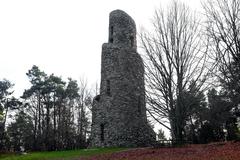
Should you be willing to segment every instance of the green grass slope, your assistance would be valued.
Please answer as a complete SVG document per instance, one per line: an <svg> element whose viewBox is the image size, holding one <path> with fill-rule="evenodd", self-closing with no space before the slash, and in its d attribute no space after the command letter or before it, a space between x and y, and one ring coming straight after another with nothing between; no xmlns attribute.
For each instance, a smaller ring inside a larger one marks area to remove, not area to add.
<svg viewBox="0 0 240 160"><path fill-rule="evenodd" d="M61 151L43 152L38 152L28 153L25 155L9 155L11 154L5 155L0 155L0 160L68 160L75 157L85 157L92 156L100 154L111 153L125 150L127 149L121 148L97 148L93 149L83 149L77 150Z"/></svg>

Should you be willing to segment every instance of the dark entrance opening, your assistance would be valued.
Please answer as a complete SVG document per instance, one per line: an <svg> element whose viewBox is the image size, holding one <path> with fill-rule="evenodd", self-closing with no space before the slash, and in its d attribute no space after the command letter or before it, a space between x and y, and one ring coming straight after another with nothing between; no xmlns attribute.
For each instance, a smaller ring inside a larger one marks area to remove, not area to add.
<svg viewBox="0 0 240 160"><path fill-rule="evenodd" d="M104 140L104 124L102 124L100 126L101 134L100 135L102 143Z"/></svg>

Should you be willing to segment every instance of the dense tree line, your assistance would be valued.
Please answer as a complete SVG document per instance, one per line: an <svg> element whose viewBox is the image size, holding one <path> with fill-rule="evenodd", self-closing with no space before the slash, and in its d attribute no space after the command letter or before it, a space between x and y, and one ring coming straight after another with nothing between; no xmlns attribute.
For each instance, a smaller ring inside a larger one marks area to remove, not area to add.
<svg viewBox="0 0 240 160"><path fill-rule="evenodd" d="M148 112L154 120L169 130L173 139L180 142L187 141L191 141L195 143L205 143L214 141L239 139L239 125L240 94L239 90L240 86L240 36L240 2L235 0L207 0L203 6L205 13L200 15L191 11L186 4L173 0L167 10L161 9L156 10L153 20L153 30L149 31L142 30L140 36L145 62ZM201 16L204 20L199 19Z"/></svg>
<svg viewBox="0 0 240 160"><path fill-rule="evenodd" d="M12 84L6 80L0 81L1 86L1 106L0 110L1 116L0 122L1 126L1 144L0 149L19 151L23 148L26 150L59 150L81 148L87 147L90 128L90 118L89 114L91 107L92 95L90 91L87 87L87 83L82 78L79 85L77 81L70 78L66 82L60 77L53 75L55 74L48 75L44 72L40 70L37 66L33 66L27 73L28 79L31 84L30 88L25 90L22 96L18 101L16 98L11 97L12 91L10 91ZM14 118L10 118L9 124L6 126L7 113L13 109Z"/></svg>

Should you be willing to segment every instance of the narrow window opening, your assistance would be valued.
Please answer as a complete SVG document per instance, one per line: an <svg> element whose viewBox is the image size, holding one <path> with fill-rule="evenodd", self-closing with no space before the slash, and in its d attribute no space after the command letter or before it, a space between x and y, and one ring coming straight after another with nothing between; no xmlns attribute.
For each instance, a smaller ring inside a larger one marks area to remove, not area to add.
<svg viewBox="0 0 240 160"><path fill-rule="evenodd" d="M109 41L111 42L109 43L113 43L113 26L111 26L110 29L110 36L108 37L110 37Z"/></svg>
<svg viewBox="0 0 240 160"><path fill-rule="evenodd" d="M131 47L134 47L134 37L132 36L130 36L130 39Z"/></svg>
<svg viewBox="0 0 240 160"><path fill-rule="evenodd" d="M104 140L104 124L102 124L100 126L101 134L100 135L102 143Z"/></svg>
<svg viewBox="0 0 240 160"><path fill-rule="evenodd" d="M141 114L142 111L141 110L141 100L139 95L138 100L138 112L140 116Z"/></svg>
<svg viewBox="0 0 240 160"><path fill-rule="evenodd" d="M113 36L113 26L111 26L110 29L110 36Z"/></svg>
<svg viewBox="0 0 240 160"><path fill-rule="evenodd" d="M113 38L110 38L110 43L113 43Z"/></svg>
<svg viewBox="0 0 240 160"><path fill-rule="evenodd" d="M111 93L110 92L110 80L107 80L107 94L109 97Z"/></svg>

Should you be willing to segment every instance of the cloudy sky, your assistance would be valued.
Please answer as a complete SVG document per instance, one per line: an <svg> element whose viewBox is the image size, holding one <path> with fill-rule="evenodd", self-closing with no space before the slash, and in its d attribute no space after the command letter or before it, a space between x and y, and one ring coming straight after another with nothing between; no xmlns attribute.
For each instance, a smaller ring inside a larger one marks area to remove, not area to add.
<svg viewBox="0 0 240 160"><path fill-rule="evenodd" d="M37 0L0 0L0 80L5 78L14 83L15 96L21 96L24 89L27 89L30 85L27 78L26 73L33 65L37 65L48 74L52 73L65 79L69 77L78 80L82 77L87 78L89 83L93 85L100 80L101 48L102 44L108 40L108 22L109 14L112 10L119 9L126 11L135 21L139 31L141 27L147 28L150 25L154 10L160 7L167 9L171 0ZM194 10L199 10L201 5L200 0L181 0L186 3ZM169 136L169 132L165 129L165 133ZM162 126L156 125L155 130Z"/></svg>
<svg viewBox="0 0 240 160"><path fill-rule="evenodd" d="M100 80L100 69L101 47L102 43L106 42L108 38L108 16L111 11L117 9L121 9L125 11L135 19L138 29L149 25L155 8L161 7L166 9L170 0L91 0L15 0L0 0L0 80L4 78L8 79L15 84L15 95L20 96L25 88L29 88L29 83L25 73L34 65L36 65L49 74L53 73L64 78L71 77L78 80L82 76L88 79L90 84L94 84ZM200 4L199 0L181 0L188 4L194 9L198 8Z"/></svg>

